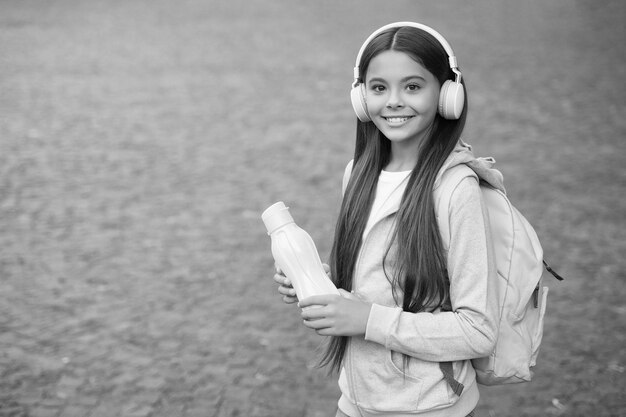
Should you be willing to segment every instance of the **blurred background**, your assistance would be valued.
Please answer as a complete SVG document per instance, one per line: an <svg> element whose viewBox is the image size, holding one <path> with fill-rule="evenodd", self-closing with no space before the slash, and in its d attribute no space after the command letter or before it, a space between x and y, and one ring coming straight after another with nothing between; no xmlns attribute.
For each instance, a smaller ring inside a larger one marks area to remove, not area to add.
<svg viewBox="0 0 626 417"><path fill-rule="evenodd" d="M496 157L511 199L537 229L549 262L567 279L560 283L546 276L550 291L545 333L533 383L483 389L478 416L623 416L626 412L625 392L626 200L625 48L626 2L598 0L355 1L131 0L3 0L0 4L0 417L333 416L339 396L335 377L315 367L323 340L301 325L297 307L282 304L272 279L273 263L260 212L279 199L289 205L295 220L313 236L323 259L327 259L339 206L341 174L353 151L355 118L348 100L355 56L364 39L375 29L391 21L410 20L429 24L444 34L454 48L467 84L470 112L465 137L478 155Z"/></svg>

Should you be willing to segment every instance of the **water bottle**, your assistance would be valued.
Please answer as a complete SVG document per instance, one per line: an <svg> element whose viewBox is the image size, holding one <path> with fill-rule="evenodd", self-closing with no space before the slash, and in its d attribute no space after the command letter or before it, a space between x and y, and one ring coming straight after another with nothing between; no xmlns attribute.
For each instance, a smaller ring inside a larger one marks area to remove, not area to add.
<svg viewBox="0 0 626 417"><path fill-rule="evenodd" d="M339 294L339 292L327 275L324 269L314 242L310 235L297 225L286 207L282 201L274 204L264 211L261 216L271 240L271 250L276 264L290 280L300 300L314 295L331 294Z"/></svg>

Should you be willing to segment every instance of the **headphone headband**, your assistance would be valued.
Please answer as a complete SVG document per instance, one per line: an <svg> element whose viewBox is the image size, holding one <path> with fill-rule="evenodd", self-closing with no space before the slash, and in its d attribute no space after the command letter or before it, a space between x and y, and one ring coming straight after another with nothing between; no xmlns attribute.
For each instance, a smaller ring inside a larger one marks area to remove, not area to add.
<svg viewBox="0 0 626 417"><path fill-rule="evenodd" d="M353 87L355 87L359 84L360 72L359 66L364 50L375 37L386 30L393 28L398 28L407 26L423 30L437 39L447 53L448 57L449 66L456 76L456 82L461 82L461 73L458 69L456 58L450 45L442 35L430 27L419 23L411 22L394 22L386 25L376 30L365 40L358 53L353 73L354 77Z"/></svg>

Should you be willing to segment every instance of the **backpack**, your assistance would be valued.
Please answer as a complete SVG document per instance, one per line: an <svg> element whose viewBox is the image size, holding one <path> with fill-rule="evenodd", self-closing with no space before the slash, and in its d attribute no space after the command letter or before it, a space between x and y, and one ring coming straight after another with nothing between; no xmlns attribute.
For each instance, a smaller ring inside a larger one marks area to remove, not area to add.
<svg viewBox="0 0 626 417"><path fill-rule="evenodd" d="M542 275L544 267L558 279L563 280L544 261L542 248L533 227L509 201L504 191L494 188L484 181L467 165L463 163L448 169L442 176L440 185L434 190L435 208L444 248L448 249L450 240L449 219L449 205L452 193L461 180L469 176L477 178L488 213L495 260L497 268L499 301L498 334L495 348L489 356L471 360L479 383L485 385L497 385L530 381L533 374L531 368L535 365L542 339L548 287L543 285ZM443 365L448 363L443 363L441 368L445 378L454 389L453 381Z"/></svg>

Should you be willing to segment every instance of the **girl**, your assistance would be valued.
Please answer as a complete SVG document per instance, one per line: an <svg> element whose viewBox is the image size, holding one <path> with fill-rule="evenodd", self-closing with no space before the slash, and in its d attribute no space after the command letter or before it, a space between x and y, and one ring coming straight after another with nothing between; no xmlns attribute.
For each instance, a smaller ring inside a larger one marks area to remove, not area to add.
<svg viewBox="0 0 626 417"><path fill-rule="evenodd" d="M339 400L337 416L382 416L465 417L473 414L479 395L470 359L489 355L495 344L497 295L493 283L496 276L486 214L477 180L472 177L465 178L452 193L449 212L451 235L449 247L444 249L437 223L433 193L445 172L459 163L471 163L474 159L468 146L459 140L468 113L464 85L451 48L441 35L427 26L409 22L398 22L380 28L366 40L357 57L352 97L358 119L354 159L349 163L344 176L344 194L331 253L330 274L342 295L313 296L299 301L299 307L318 306L301 312L304 324L321 335L332 337L321 363L340 373L339 384L342 394ZM280 285L279 290L287 304L298 301L288 279L278 270L274 278Z"/></svg>

